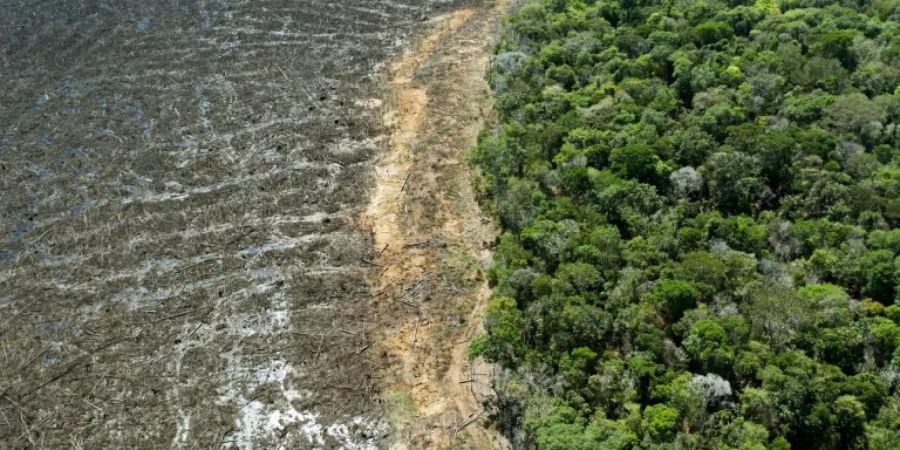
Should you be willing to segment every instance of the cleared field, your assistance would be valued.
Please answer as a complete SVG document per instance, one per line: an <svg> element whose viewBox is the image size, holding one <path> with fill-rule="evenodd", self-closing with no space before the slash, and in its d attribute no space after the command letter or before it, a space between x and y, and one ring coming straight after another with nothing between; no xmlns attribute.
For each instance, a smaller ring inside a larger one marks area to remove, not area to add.
<svg viewBox="0 0 900 450"><path fill-rule="evenodd" d="M380 78L386 60L400 51L427 19L465 2L403 0L201 1L197 2L49 0L37 2L0 0L0 253L0 447L150 448L273 447L376 448L388 431L378 393L380 384L369 338L378 320L367 308L372 255L371 233L355 222L368 200L372 160L385 144Z"/></svg>

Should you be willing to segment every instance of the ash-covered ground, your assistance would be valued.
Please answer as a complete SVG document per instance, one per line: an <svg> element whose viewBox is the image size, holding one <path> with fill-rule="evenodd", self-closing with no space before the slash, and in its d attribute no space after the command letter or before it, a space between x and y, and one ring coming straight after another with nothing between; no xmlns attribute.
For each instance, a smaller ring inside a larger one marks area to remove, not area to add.
<svg viewBox="0 0 900 450"><path fill-rule="evenodd" d="M402 49L429 18L454 8L453 1L394 0L126 1L107 0L0 0L0 448L367 448L378 447L389 430L378 397L378 369L368 336L378 324L367 309L372 254L370 233L355 222L368 200L372 161L383 146L381 76L385 61Z"/></svg>

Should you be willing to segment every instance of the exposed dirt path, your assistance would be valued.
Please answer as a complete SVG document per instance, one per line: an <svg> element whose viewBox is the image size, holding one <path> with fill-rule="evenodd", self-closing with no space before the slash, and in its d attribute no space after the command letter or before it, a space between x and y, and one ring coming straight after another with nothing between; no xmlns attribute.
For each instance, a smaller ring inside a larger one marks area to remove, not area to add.
<svg viewBox="0 0 900 450"><path fill-rule="evenodd" d="M363 222L372 228L378 278L373 280L373 306L387 321L376 337L388 372L384 376L384 390L391 416L393 449L422 448L504 448L508 445L486 423L482 402L491 395L489 367L472 367L466 355L470 339L481 329L481 314L488 291L482 271L490 261L490 247L497 230L478 208L464 155L475 143L477 134L487 120L491 120L492 104L484 75L489 60L490 46L500 18L510 4L509 0L489 1L433 19L433 30L388 68L390 93L384 120L391 132L375 171L376 184Z"/></svg>

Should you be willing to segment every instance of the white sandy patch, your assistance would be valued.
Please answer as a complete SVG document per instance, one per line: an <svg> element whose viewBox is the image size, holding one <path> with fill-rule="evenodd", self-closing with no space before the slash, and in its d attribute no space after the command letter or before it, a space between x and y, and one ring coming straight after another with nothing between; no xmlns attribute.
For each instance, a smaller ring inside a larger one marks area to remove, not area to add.
<svg viewBox="0 0 900 450"><path fill-rule="evenodd" d="M289 435L298 435L314 448L322 448L327 442L338 443L340 448L365 450L376 449L375 437L385 431L385 424L363 417L354 417L348 424L336 423L326 426L321 423L319 414L309 411L297 409L294 405L295 401L308 398L312 393L286 387L292 376L299 375L298 370L283 360L272 360L268 366L257 369L253 375L248 377L247 370L235 355L228 355L227 359L229 363L228 372L232 380L249 379L249 383L242 391L251 392L266 384L274 384L278 386L281 396L271 403L265 403L259 400L249 400L232 385L221 393L217 403L221 405L243 405L240 409L235 424L235 430L225 441L225 447L246 450L256 448L255 443L261 440L281 438L286 440ZM366 431L364 439L353 435L350 429Z"/></svg>

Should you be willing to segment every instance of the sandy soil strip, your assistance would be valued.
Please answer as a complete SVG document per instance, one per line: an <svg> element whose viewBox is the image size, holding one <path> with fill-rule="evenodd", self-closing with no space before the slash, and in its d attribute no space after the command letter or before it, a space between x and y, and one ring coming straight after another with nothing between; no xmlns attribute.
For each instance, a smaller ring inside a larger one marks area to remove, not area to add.
<svg viewBox="0 0 900 450"><path fill-rule="evenodd" d="M377 336L383 356L387 358L384 391L392 409L393 449L424 448L508 448L508 444L487 424L482 402L491 396L489 366L470 363L467 356L469 341L481 330L481 315L489 290L482 272L490 260L490 243L498 231L478 208L465 155L475 143L478 131L491 119L492 104L484 76L489 60L490 46L500 18L509 6L510 0L497 0L435 18L431 33L388 67L390 98L384 120L391 132L386 149L375 168L375 187L362 223L372 227L376 264L382 270L373 281L374 307L395 317Z"/></svg>

